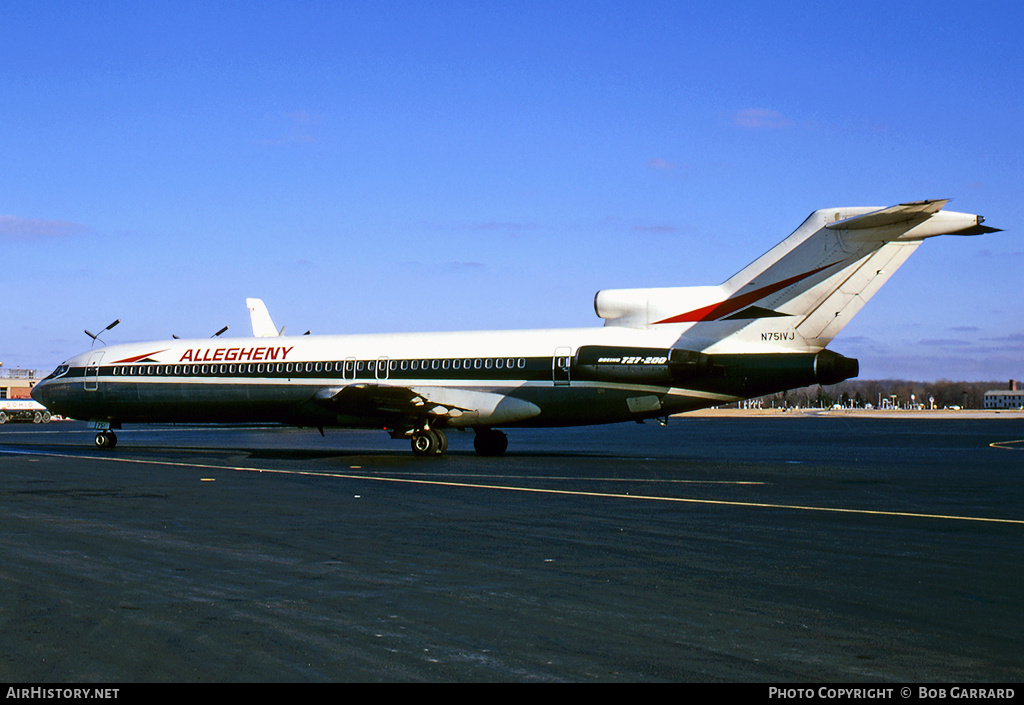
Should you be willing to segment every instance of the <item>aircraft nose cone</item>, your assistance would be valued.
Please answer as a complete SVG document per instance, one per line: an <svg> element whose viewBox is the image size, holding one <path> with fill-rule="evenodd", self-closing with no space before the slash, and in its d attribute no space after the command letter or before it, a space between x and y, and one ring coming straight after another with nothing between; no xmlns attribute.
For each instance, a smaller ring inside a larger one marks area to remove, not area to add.
<svg viewBox="0 0 1024 705"><path fill-rule="evenodd" d="M48 381L43 381L38 383L31 389L30 394L33 400L46 406L47 406L47 400L49 396L47 389L48 385Z"/></svg>
<svg viewBox="0 0 1024 705"><path fill-rule="evenodd" d="M52 380L43 380L35 385L30 392L32 399L46 407L52 413L62 413L54 407L60 406L61 396L58 392L59 391Z"/></svg>

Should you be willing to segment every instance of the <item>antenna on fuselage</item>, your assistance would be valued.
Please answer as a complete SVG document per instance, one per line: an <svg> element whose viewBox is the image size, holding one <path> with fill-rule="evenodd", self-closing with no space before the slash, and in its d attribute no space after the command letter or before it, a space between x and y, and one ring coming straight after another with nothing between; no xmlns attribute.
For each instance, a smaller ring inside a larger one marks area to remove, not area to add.
<svg viewBox="0 0 1024 705"><path fill-rule="evenodd" d="M95 334L86 329L84 331L93 341L91 348L95 345L96 340L100 340L100 342L104 342L98 336L112 329L119 324L122 320L117 319L100 331L100 334Z"/></svg>

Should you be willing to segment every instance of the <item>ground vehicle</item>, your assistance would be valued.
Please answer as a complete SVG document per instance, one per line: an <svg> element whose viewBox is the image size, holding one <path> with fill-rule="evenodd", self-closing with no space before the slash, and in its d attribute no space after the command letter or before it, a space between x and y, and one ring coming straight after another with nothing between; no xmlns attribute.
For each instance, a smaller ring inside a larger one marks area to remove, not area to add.
<svg viewBox="0 0 1024 705"><path fill-rule="evenodd" d="M30 399L5 399L0 401L0 425L9 421L31 421L35 423L48 423L52 418L51 414L42 404Z"/></svg>

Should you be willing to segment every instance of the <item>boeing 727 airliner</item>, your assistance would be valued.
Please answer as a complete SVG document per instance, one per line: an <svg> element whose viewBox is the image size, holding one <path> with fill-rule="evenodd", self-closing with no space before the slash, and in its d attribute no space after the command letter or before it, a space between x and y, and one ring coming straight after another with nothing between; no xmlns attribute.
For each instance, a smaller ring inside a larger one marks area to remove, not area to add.
<svg viewBox="0 0 1024 705"><path fill-rule="evenodd" d="M858 375L858 362L826 349L827 344L926 238L944 234L967 235L995 232L979 216L942 210L947 200L929 200L882 208L838 208L815 211L786 239L719 286L601 290L594 303L603 328L370 335L287 335L275 328L261 300L249 299L253 338L180 340L114 345L85 352L63 363L31 392L51 412L92 422L98 448L112 448L118 440L112 431L127 423L193 422L228 423L274 422L307 427L387 428L393 438L409 438L415 455L442 455L447 447L446 429L475 429L475 450L482 455L502 455L508 438L499 428L585 425L657 418L814 384L833 384Z"/></svg>

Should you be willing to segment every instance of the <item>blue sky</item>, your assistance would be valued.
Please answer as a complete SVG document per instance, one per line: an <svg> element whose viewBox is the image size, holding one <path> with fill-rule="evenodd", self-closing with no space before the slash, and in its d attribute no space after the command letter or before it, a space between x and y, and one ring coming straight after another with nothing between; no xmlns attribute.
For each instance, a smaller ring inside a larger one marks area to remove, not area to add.
<svg viewBox="0 0 1024 705"><path fill-rule="evenodd" d="M981 214L1006 232L971 238L937 238L926 242L829 347L861 360L862 378L999 380L1024 376L1024 244L1014 206L1024 201L1024 61L1020 43L1024 12L1018 3L371 2L5 2L0 8L0 242L5 256L0 363L47 370L91 344L83 332L122 318L106 343L211 334L228 324L232 334L249 334L245 297L261 297L287 333L326 333L599 326L591 302L599 288L718 284L786 236L814 209L951 197L949 209Z"/></svg>

